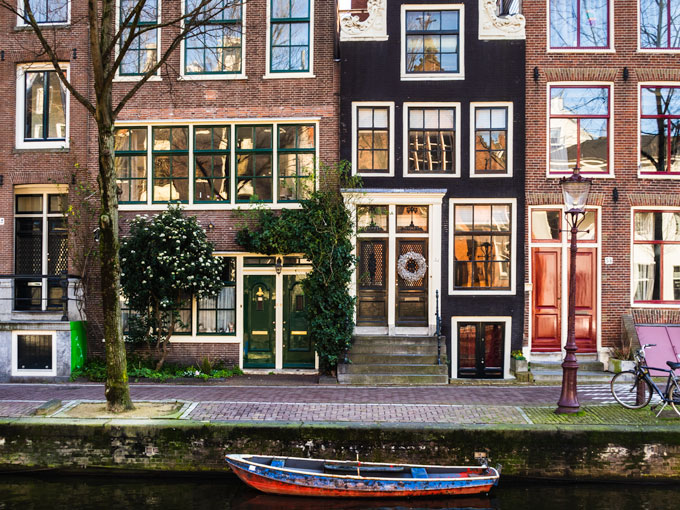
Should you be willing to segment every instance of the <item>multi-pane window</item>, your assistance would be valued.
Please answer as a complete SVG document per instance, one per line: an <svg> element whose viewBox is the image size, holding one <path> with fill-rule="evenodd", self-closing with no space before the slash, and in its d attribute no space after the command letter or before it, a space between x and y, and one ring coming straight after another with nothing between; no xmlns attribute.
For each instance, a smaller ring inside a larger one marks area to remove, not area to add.
<svg viewBox="0 0 680 510"><path fill-rule="evenodd" d="M141 128L120 128L115 130L115 163L117 178L117 183L120 190L119 203L141 203L146 201L147 187L147 127Z"/></svg>
<svg viewBox="0 0 680 510"><path fill-rule="evenodd" d="M389 123L390 113L388 107L357 107L357 172L362 173L388 173L390 169L390 148L389 144L390 136L390 127Z"/></svg>
<svg viewBox="0 0 680 510"><path fill-rule="evenodd" d="M129 76L142 75L151 69L157 62L158 40L158 0L147 0L141 8L139 0L120 0L119 23L123 28L121 40L121 45L126 44L132 37L132 42L122 58L119 72L121 76Z"/></svg>
<svg viewBox="0 0 680 510"><path fill-rule="evenodd" d="M242 3L231 0L215 0L206 6L205 14L206 20L190 32L185 41L185 57L184 70L185 74L199 74L240 73L242 64ZM186 12L191 13L200 6L202 0L186 0Z"/></svg>
<svg viewBox="0 0 680 510"><path fill-rule="evenodd" d="M453 256L453 285L455 289L468 289L475 288L508 290L511 286L511 206L507 204L455 204L453 214L454 227Z"/></svg>
<svg viewBox="0 0 680 510"><path fill-rule="evenodd" d="M640 10L640 47L644 49L680 49L680 0L639 0Z"/></svg>
<svg viewBox="0 0 680 510"><path fill-rule="evenodd" d="M474 162L473 175L500 175L507 174L509 169L508 152L508 136L509 130L508 107L488 107L476 106L474 110Z"/></svg>
<svg viewBox="0 0 680 510"><path fill-rule="evenodd" d="M408 173L418 173L429 174L433 173L450 174L455 172L456 144L456 134L455 130L456 118L456 108L430 108L408 107Z"/></svg>
<svg viewBox="0 0 680 510"><path fill-rule="evenodd" d="M67 224L64 214L68 204L67 194L40 193L38 194L18 194L15 198L15 274L22 276L15 280L14 295L14 309L19 310L34 310L57 309L62 306L63 291L59 275L68 269L68 235Z"/></svg>
<svg viewBox="0 0 680 510"><path fill-rule="evenodd" d="M576 166L580 167L582 173L605 174L609 172L609 86L582 87L578 86L550 86L550 172L568 174Z"/></svg>
<svg viewBox="0 0 680 510"><path fill-rule="evenodd" d="M640 146L640 173L680 173L680 87L643 87L641 91Z"/></svg>
<svg viewBox="0 0 680 510"><path fill-rule="evenodd" d="M634 302L680 302L680 211L640 211L634 213L633 277L634 281Z"/></svg>
<svg viewBox="0 0 680 510"><path fill-rule="evenodd" d="M66 140L66 126L67 118L66 114L67 92L65 87L55 71L33 71L25 70L24 115L24 141L39 141Z"/></svg>
<svg viewBox="0 0 680 510"><path fill-rule="evenodd" d="M189 169L188 127L153 127L153 202L187 202L189 197Z"/></svg>
<svg viewBox="0 0 680 510"><path fill-rule="evenodd" d="M194 127L194 202L222 202L229 201L230 195L230 146L229 142L230 126L224 125L220 126Z"/></svg>
<svg viewBox="0 0 680 510"><path fill-rule="evenodd" d="M270 49L270 72L305 72L310 70L310 0L271 0Z"/></svg>
<svg viewBox="0 0 680 510"><path fill-rule="evenodd" d="M296 201L308 197L314 188L315 130L313 125L280 125L278 129L278 198L279 202L288 201Z"/></svg>
<svg viewBox="0 0 680 510"><path fill-rule="evenodd" d="M48 24L67 23L69 15L69 0L28 0L27 4L33 17L38 24ZM24 0L19 0L19 9L28 20L29 18L28 9L24 8Z"/></svg>
<svg viewBox="0 0 680 510"><path fill-rule="evenodd" d="M269 126L236 126L236 147L237 167L236 198L237 202L245 202L256 201L271 202L273 195L273 158L272 135L273 127Z"/></svg>
<svg viewBox="0 0 680 510"><path fill-rule="evenodd" d="M459 48L460 36L460 12L456 10L405 10L405 72L412 75L432 73L439 74L460 72L460 52Z"/></svg>
<svg viewBox="0 0 680 510"><path fill-rule="evenodd" d="M608 28L609 12L609 0L550 0L550 48L558 48L600 49L609 47L609 32Z"/></svg>
<svg viewBox="0 0 680 510"><path fill-rule="evenodd" d="M225 258L222 277L223 287L217 296L212 298L197 298L197 312L198 316L197 325L197 333L202 334L209 334L232 335L236 333L236 258Z"/></svg>

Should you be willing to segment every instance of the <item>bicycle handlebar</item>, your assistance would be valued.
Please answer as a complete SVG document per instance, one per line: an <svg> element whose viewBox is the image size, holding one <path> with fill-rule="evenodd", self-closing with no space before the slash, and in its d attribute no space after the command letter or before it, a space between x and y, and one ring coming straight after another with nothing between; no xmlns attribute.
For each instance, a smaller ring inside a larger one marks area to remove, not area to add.
<svg viewBox="0 0 680 510"><path fill-rule="evenodd" d="M641 346L641 350L644 350L650 347L654 347L658 344L645 344Z"/></svg>

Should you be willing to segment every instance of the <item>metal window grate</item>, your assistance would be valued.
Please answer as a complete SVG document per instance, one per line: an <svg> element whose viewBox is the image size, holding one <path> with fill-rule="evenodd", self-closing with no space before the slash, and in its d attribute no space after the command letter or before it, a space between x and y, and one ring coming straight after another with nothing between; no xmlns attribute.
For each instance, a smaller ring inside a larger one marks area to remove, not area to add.
<svg viewBox="0 0 680 510"><path fill-rule="evenodd" d="M360 286L363 288L383 288L385 285L385 245L384 241L378 241L372 242L364 241L361 243L359 264Z"/></svg>
<svg viewBox="0 0 680 510"><path fill-rule="evenodd" d="M17 335L17 365L20 370L52 370L52 335Z"/></svg>

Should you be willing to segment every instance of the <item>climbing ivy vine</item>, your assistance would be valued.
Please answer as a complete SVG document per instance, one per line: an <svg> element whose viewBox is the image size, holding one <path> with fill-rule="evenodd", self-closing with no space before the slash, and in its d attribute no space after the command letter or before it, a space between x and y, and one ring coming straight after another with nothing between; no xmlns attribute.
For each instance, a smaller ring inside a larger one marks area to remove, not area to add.
<svg viewBox="0 0 680 510"><path fill-rule="evenodd" d="M349 292L355 260L352 250L353 225L351 215L345 204L341 195L337 190L314 191L307 199L301 201L301 209L285 209L279 212L263 209L257 210L255 226L246 226L237 233L237 242L250 252L272 255L303 254L311 263L312 269L302 282L307 304L308 330L320 360L320 368L323 373L332 373L351 344L355 299ZM346 161L332 167L323 166L322 175L335 175L343 186L357 188L360 182L349 182Z"/></svg>

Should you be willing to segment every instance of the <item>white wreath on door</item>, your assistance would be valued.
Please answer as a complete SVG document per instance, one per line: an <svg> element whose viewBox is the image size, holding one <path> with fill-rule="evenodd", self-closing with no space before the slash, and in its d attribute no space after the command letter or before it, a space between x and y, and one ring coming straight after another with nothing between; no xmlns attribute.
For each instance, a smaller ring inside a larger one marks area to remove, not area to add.
<svg viewBox="0 0 680 510"><path fill-rule="evenodd" d="M427 269L426 259L421 254L411 251L409 251L399 257L397 264L397 270L400 277L408 283L412 284L417 282L425 276ZM410 271L408 267L409 262L413 262L417 265L415 271Z"/></svg>

